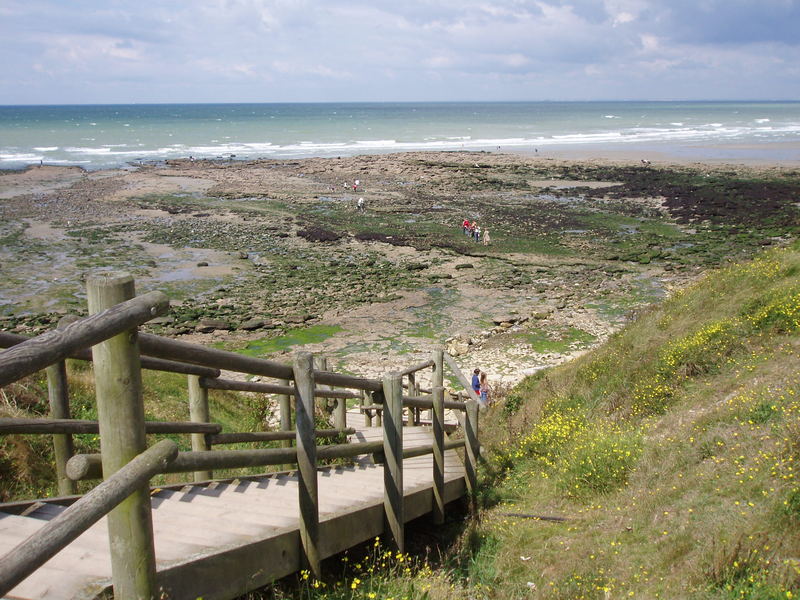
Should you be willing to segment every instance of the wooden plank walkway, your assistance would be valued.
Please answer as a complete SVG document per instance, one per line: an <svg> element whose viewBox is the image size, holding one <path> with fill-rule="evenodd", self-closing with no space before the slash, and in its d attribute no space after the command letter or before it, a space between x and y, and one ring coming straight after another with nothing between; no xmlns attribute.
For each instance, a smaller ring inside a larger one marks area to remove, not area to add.
<svg viewBox="0 0 800 600"><path fill-rule="evenodd" d="M178 599L231 599L302 568L302 553L299 539L297 478L292 472L206 485L188 485L180 490L153 490L151 501L159 585L167 597ZM364 457L351 466L322 468L318 475L320 510L320 553L323 559L383 533L383 468ZM111 567L106 519L102 519L18 586L6 598L42 599L93 598L111 585ZM432 511L432 455L404 460L403 468L406 521ZM65 508L47 503L23 517L0 512L0 557L5 554ZM456 450L445 451L445 501L453 501L465 493L464 466ZM403 430L405 448L429 444L433 441L430 428L406 426ZM363 428L363 422L353 441L382 440L382 428Z"/></svg>

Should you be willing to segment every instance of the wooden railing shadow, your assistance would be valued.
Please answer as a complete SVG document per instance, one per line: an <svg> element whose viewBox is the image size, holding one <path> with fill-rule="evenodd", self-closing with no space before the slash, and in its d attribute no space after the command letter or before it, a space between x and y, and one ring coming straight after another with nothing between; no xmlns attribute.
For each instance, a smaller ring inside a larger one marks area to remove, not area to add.
<svg viewBox="0 0 800 600"><path fill-rule="evenodd" d="M157 474L192 472L196 482L212 480L214 470L296 464L299 486L300 537L306 564L316 575L320 575L319 503L317 483L319 461L369 455L383 464L385 529L400 552L404 550L403 458L433 454L433 517L436 524L444 521L444 451L464 447L465 482L469 493L475 492L478 443L478 401L468 382L451 357L441 350L434 351L431 359L404 370L386 374L381 380L355 377L325 370L324 360L301 351L289 365L139 332L137 327L168 311L168 298L158 291L135 297L133 280L129 275L104 273L87 280L90 317L64 319L57 329L31 339L0 331L0 375L0 388L45 368L47 373L51 419L0 419L0 434L52 434L59 492L63 497L55 501L70 506L0 560L0 596L6 594L103 516L108 515L114 595L118 598L156 597L156 568L148 481ZM281 432L221 433L221 426L210 422L208 390L235 390L279 395ZM141 368L187 374L190 422L147 422L143 417ZM71 420L65 359L91 360L94 364L98 421ZM382 441L317 446L317 439L355 432L346 426L347 401L357 399L367 426L382 426ZM420 424L423 409L429 412L434 443L421 447L403 448L404 409L408 409L407 424ZM315 401L320 398L335 400L333 429L315 430ZM101 454L73 454L72 434L100 433ZM163 440L147 448L145 435L151 433L191 434L192 451L180 453L174 441ZM464 387L468 400L445 400L443 377L446 364ZM285 447L241 450L212 450L215 445L281 440ZM455 411L464 430L464 438L451 440L445 437L445 410ZM275 383L245 382L221 378L222 369L275 379ZM105 480L83 496L76 496L76 481L101 478ZM432 389L421 390L415 374L432 368ZM4 511L23 510L31 501L1 505Z"/></svg>

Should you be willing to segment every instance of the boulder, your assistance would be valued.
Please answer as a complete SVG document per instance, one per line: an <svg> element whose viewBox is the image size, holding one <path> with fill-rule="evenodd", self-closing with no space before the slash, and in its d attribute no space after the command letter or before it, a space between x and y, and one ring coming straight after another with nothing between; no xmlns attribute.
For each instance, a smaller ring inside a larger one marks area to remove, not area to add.
<svg viewBox="0 0 800 600"><path fill-rule="evenodd" d="M232 328L231 324L221 319L205 317L205 318L200 319L195 329L198 333L210 333L217 330L231 330Z"/></svg>
<svg viewBox="0 0 800 600"><path fill-rule="evenodd" d="M507 315L500 315L492 317L492 322L496 325L502 325L505 323L512 324L518 322L519 318L515 316L506 314Z"/></svg>
<svg viewBox="0 0 800 600"><path fill-rule="evenodd" d="M250 318L240 324L238 328L246 331L250 331L258 329L264 328L265 324L265 320L258 318Z"/></svg>

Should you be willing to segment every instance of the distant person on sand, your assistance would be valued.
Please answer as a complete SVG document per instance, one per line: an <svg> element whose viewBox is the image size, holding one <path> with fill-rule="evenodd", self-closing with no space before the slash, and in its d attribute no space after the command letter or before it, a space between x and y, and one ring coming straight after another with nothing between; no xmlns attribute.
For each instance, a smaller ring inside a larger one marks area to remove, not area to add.
<svg viewBox="0 0 800 600"><path fill-rule="evenodd" d="M490 244L491 240L489 235L489 231L490 230L486 229L483 232L483 244L484 246L488 246Z"/></svg>
<svg viewBox="0 0 800 600"><path fill-rule="evenodd" d="M486 372L481 372L479 380L479 392L481 404L484 406L488 406L489 402L488 396L490 389L488 382L488 377Z"/></svg>
<svg viewBox="0 0 800 600"><path fill-rule="evenodd" d="M481 235L481 228L478 226L475 227L474 235L474 239L477 244L480 241Z"/></svg>
<svg viewBox="0 0 800 600"><path fill-rule="evenodd" d="M467 235L469 234L470 223L468 219L464 219L463 223L462 224L464 234Z"/></svg>
<svg viewBox="0 0 800 600"><path fill-rule="evenodd" d="M359 179L355 179L353 187L353 191L355 192L358 191L358 187L360 186L360 181Z"/></svg>
<svg viewBox="0 0 800 600"><path fill-rule="evenodd" d="M472 388L476 395L480 395L480 374L481 372L479 368L475 368L473 372L471 384Z"/></svg>
<svg viewBox="0 0 800 600"><path fill-rule="evenodd" d="M360 213L365 211L365 202L363 197L359 197L358 201L357 202L357 209Z"/></svg>

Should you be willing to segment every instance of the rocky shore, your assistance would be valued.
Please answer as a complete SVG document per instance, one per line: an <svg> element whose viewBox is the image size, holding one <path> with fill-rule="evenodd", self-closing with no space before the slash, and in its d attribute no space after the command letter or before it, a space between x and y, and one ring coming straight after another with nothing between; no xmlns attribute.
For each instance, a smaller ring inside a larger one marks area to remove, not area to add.
<svg viewBox="0 0 800 600"><path fill-rule="evenodd" d="M87 173L75 168L34 167L22 172L0 172L0 328L30 334L50 327L65 313L84 311L83 279L94 270L123 269L134 273L139 291L162 289L173 299L171 313L147 326L151 330L281 360L298 347L325 354L337 369L370 376L423 359L436 344L444 344L466 369L481 367L497 382L511 383L538 369L567 359L610 336L634 312L708 269L747 256L764 245L782 244L797 235L800 173L793 169L639 165L590 162L576 163L504 154L447 152L286 161L177 161L135 169ZM478 244L463 234L460 224L466 217L491 231L491 245ZM366 210L357 210L357 199L364 198Z"/></svg>

